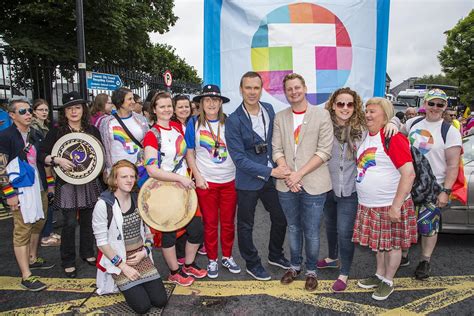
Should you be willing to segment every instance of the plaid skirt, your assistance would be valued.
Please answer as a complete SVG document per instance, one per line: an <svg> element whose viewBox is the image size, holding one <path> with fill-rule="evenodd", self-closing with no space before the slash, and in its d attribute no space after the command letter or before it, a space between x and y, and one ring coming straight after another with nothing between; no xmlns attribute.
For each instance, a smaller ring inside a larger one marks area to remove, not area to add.
<svg viewBox="0 0 474 316"><path fill-rule="evenodd" d="M359 204L358 207L352 240L354 243L358 243L363 246L367 246L374 251L389 251L402 248L407 249L413 244L417 242L417 220L415 210L412 199L406 200L401 209L401 222L397 223L391 223L389 215L390 206L380 207L367 207Z"/></svg>

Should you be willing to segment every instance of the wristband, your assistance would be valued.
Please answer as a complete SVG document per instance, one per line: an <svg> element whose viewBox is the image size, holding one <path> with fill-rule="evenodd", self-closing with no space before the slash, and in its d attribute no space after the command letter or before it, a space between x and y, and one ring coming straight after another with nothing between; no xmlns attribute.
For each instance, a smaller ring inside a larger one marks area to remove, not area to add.
<svg viewBox="0 0 474 316"><path fill-rule="evenodd" d="M54 188L55 186L55 180L53 176L47 176L46 180L47 182L47 187L50 188Z"/></svg>
<svg viewBox="0 0 474 316"><path fill-rule="evenodd" d="M3 187L3 193L6 199L8 199L18 195L18 194L14 187L10 184L9 184Z"/></svg>
<svg viewBox="0 0 474 316"><path fill-rule="evenodd" d="M117 255L111 259L111 263L115 266L118 267L122 262L122 258Z"/></svg>
<svg viewBox="0 0 474 316"><path fill-rule="evenodd" d="M55 158L57 157L53 156L51 158L51 164L50 162L51 166L55 167L53 166L57 166L57 165L54 160L55 160Z"/></svg>
<svg viewBox="0 0 474 316"><path fill-rule="evenodd" d="M158 159L154 158L150 158L145 160L145 164L143 165L147 166L152 165L157 165L158 163Z"/></svg>

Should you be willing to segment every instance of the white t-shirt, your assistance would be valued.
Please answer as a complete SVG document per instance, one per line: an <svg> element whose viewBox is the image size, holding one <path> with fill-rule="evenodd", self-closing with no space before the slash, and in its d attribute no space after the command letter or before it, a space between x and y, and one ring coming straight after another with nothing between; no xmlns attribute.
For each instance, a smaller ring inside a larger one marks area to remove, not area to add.
<svg viewBox="0 0 474 316"><path fill-rule="evenodd" d="M191 120L186 130L186 139L188 148L195 150L196 156L196 163L198 168L205 180L214 183L226 183L235 179L235 166L228 152L225 140L225 125L220 125L218 120L209 122L211 129L207 123L205 126L199 125L196 131ZM218 141L218 146L216 146L216 141Z"/></svg>
<svg viewBox="0 0 474 316"><path fill-rule="evenodd" d="M115 118L110 121L108 133L111 140L112 138L111 147L111 152L112 164L120 160L125 159L133 163L136 163L137 157L140 147L134 143L123 128ZM142 128L136 120L131 116L127 118L122 118L123 123L125 124L131 133L137 140L141 142L145 136Z"/></svg>
<svg viewBox="0 0 474 316"><path fill-rule="evenodd" d="M161 139L161 146L159 149L157 140L152 130L147 133L143 142L144 147L150 146L160 151L161 155L161 163L160 168L166 171L172 172L181 161L181 166L174 172L183 176L187 176L187 164L184 158L186 154L187 148L185 140L183 136L179 130L173 126L166 128L155 124L154 127L160 131Z"/></svg>
<svg viewBox="0 0 474 316"><path fill-rule="evenodd" d="M294 132L295 152L296 152L298 145L299 144L301 140L300 135L301 130L305 114L306 111L302 112L293 112L293 120Z"/></svg>
<svg viewBox="0 0 474 316"><path fill-rule="evenodd" d="M420 119L416 117L406 121L406 128L409 132L408 137L410 144L416 148L426 157L430 164L432 170L439 184L443 185L446 175L447 163L446 161L445 150L454 146L462 146L462 138L460 132L451 125L446 136L446 143L444 143L441 132L441 129L443 120L435 122L430 122L424 119L412 126L415 120Z"/></svg>
<svg viewBox="0 0 474 316"><path fill-rule="evenodd" d="M382 207L392 205L398 186L401 176L398 169L406 163L412 160L407 140L404 135L398 134L392 137L387 155L383 144L380 132L374 135L368 134L358 150L357 155L357 169L356 186L359 204L369 207Z"/></svg>
<svg viewBox="0 0 474 316"><path fill-rule="evenodd" d="M255 131L257 135L261 137L261 139L265 141L269 136L269 131L270 119L268 114L266 110L260 104L260 110L257 115L255 115L249 114L251 121L253 130ZM273 166L270 160L270 158L267 163L267 166L273 168Z"/></svg>

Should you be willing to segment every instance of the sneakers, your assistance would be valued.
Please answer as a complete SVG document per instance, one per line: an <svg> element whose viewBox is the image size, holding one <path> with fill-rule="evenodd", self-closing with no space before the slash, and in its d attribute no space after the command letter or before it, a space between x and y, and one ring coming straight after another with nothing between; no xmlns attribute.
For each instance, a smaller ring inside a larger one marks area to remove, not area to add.
<svg viewBox="0 0 474 316"><path fill-rule="evenodd" d="M178 285L185 286L189 286L193 284L195 279L187 274L181 270L175 274L170 274L168 277L168 281L174 283Z"/></svg>
<svg viewBox="0 0 474 316"><path fill-rule="evenodd" d="M203 256L207 255L207 252L204 243L202 246L202 247L199 248L197 253L201 255L205 255Z"/></svg>
<svg viewBox="0 0 474 316"><path fill-rule="evenodd" d="M207 267L207 275L208 277L213 279L218 277L218 264L216 260L210 260Z"/></svg>
<svg viewBox="0 0 474 316"><path fill-rule="evenodd" d="M40 291L41 291L47 288L47 285L40 281L39 280L37 276L34 276L32 275L26 279L21 281L21 282L20 286L26 290L35 292Z"/></svg>
<svg viewBox="0 0 474 316"><path fill-rule="evenodd" d="M185 258L177 258L178 265L181 266L185 264Z"/></svg>
<svg viewBox="0 0 474 316"><path fill-rule="evenodd" d="M383 281L379 283L379 285L375 291L372 295L372 298L376 300L381 301L386 299L392 294L394 290L394 286L392 284L392 286L387 283Z"/></svg>
<svg viewBox="0 0 474 316"><path fill-rule="evenodd" d="M286 270L289 269L290 269L291 265L289 261L284 257L282 257L276 260L270 260L269 258L268 263L271 265L279 267Z"/></svg>
<svg viewBox="0 0 474 316"><path fill-rule="evenodd" d="M429 278L431 270L429 262L424 260L425 261L420 261L415 271L415 278L418 280L424 280L428 278Z"/></svg>
<svg viewBox="0 0 474 316"><path fill-rule="evenodd" d="M401 258L400 267L404 267L409 266L410 262L408 257L409 256L405 257L402 256Z"/></svg>
<svg viewBox="0 0 474 316"><path fill-rule="evenodd" d="M246 272L257 280L264 281L272 280L271 279L271 277L265 269L261 265L257 265L256 267L250 269L248 268L247 267Z"/></svg>
<svg viewBox="0 0 474 316"><path fill-rule="evenodd" d="M189 266L187 268L185 264L182 268L182 271L186 274L192 276L197 279L199 279L203 278L207 276L207 271L204 269L202 269L195 264L197 263L193 263Z"/></svg>
<svg viewBox="0 0 474 316"><path fill-rule="evenodd" d="M240 273L241 272L241 268L237 265L233 258L234 257L223 257L221 261L222 265L223 266L227 268L231 273L236 274Z"/></svg>
<svg viewBox="0 0 474 316"><path fill-rule="evenodd" d="M30 270L41 269L49 269L54 267L56 265L54 264L49 264L44 258L38 257L37 257L34 263L30 264L29 266Z"/></svg>
<svg viewBox="0 0 474 316"><path fill-rule="evenodd" d="M41 246L45 247L54 246L60 246L62 240L54 238L50 236L51 237L46 237L41 239Z"/></svg>
<svg viewBox="0 0 474 316"><path fill-rule="evenodd" d="M377 288L382 282L382 280L380 279L375 275L366 279L360 280L358 282L358 286L362 288L367 289Z"/></svg>
<svg viewBox="0 0 474 316"><path fill-rule="evenodd" d="M326 268L337 269L339 266L339 260L336 260L328 262L327 263L326 259L322 259L324 260L319 260L316 265L318 269L328 269Z"/></svg>

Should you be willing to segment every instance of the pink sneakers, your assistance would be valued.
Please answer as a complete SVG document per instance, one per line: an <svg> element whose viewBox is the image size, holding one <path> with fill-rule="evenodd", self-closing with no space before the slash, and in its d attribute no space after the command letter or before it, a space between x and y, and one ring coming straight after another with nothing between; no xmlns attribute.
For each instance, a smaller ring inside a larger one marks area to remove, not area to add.
<svg viewBox="0 0 474 316"><path fill-rule="evenodd" d="M178 285L185 286L185 287L188 286L192 285L194 282L194 278L191 276L190 276L181 270L178 273L174 274L170 274L168 277L168 281L174 283Z"/></svg>

